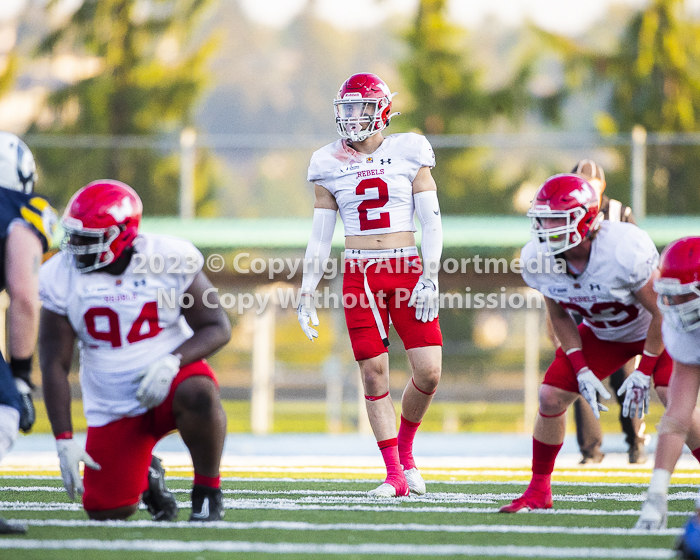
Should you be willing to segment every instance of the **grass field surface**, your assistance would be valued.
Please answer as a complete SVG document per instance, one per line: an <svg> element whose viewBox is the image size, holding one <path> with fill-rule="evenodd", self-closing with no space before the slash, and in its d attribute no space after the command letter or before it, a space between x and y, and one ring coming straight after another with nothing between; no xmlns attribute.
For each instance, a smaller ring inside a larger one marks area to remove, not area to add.
<svg viewBox="0 0 700 560"><path fill-rule="evenodd" d="M180 503L180 522L154 523L143 509L126 522L89 522L79 503L69 501L55 467L26 466L24 472L0 470L0 517L29 524L26 536L0 536L0 556L3 560L154 559L163 558L203 560L234 559L359 559L373 556L392 558L533 558L623 558L636 560L674 558L673 545L693 507L700 471L683 468L671 479L669 528L652 534L633 530L650 474L649 468L564 467L556 470L553 477L554 509L512 515L496 513L499 507L521 494L529 478L529 469L514 467L505 459L486 466L436 467L421 469L429 485L426 496L387 500L373 499L365 494L381 481L381 469L356 463L352 468L314 464L276 467L263 463L222 472L226 512L225 521L207 525L188 523L192 467L166 461L167 481Z"/></svg>

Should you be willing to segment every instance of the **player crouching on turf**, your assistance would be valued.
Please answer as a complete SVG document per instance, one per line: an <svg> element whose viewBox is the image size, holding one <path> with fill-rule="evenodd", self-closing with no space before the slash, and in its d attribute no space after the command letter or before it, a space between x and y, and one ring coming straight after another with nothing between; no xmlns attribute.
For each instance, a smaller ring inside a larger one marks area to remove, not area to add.
<svg viewBox="0 0 700 560"><path fill-rule="evenodd" d="M552 507L551 478L556 457L564 441L566 410L581 393L597 417L606 407L598 402L598 392L605 398L611 397L601 382L633 357L643 354L639 365L620 387L619 394L625 394L622 414L640 416L648 410L650 381L653 376L658 396L664 404L673 361L664 350L661 332L662 316L658 309L653 286L658 258L656 247L646 232L631 223L601 221L598 195L586 180L577 175L564 174L551 177L538 189L528 215L532 220L532 240L522 249L523 277L526 283L543 294L552 322L554 333L561 344L554 361L546 372L539 394L539 410L534 429L533 445L532 480L524 495L499 510L506 513ZM700 430L694 424L688 439L696 457L700 457ZM577 327L569 311L576 311L584 321ZM563 262L555 262L556 255L563 257Z"/></svg>
<svg viewBox="0 0 700 560"><path fill-rule="evenodd" d="M391 120L392 93L386 84L375 74L361 73L352 76L342 84L335 101L336 123L341 139L313 153L307 179L314 184L315 199L311 237L306 251L298 320L306 336L312 341L319 333L308 324L319 325L313 296L323 275L324 265L330 254L336 216L340 212L345 232L345 258L343 284L343 305L354 356L360 368L369 420L387 469L386 481L369 493L376 498L389 498L426 493L425 483L416 467L413 456L414 437L435 393L441 375L442 341L438 318L439 302L438 275L442 250L442 229L436 184L429 170L435 165L435 156L427 138L414 133L382 135ZM403 392L400 428L396 432L396 414L389 391L388 335L390 318L406 349L413 374ZM418 216L422 229L422 266L415 243L414 212Z"/></svg>
<svg viewBox="0 0 700 560"><path fill-rule="evenodd" d="M676 241L667 246L661 255L660 266L660 277L653 286L659 295L659 307L663 314L662 334L665 345L674 362L674 370L668 389L668 407L658 425L659 437L655 454L655 465L648 493L635 528L639 529L656 530L665 528L667 519L667 494L671 475L680 456L690 428L697 425L700 418L700 411L696 407L700 384L700 237L688 237ZM693 545L697 552L699 543L697 521L691 528L694 532Z"/></svg>
<svg viewBox="0 0 700 560"><path fill-rule="evenodd" d="M118 181L100 180L85 186L72 197L61 222L66 232L61 251L42 266L40 273L40 296L44 306L40 317L39 349L46 406L56 440L63 482L70 497L84 492L83 505L91 520L125 519L137 511L141 495L156 521L176 518L177 504L163 483L163 469L151 453L156 443L176 428L190 452L194 469L191 521L219 521L224 515L219 468L226 430L226 416L222 408L215 374L204 360L230 340L230 322L210 292L207 307L202 295L212 286L202 270L203 256L189 241L169 236L138 233L143 204L134 190ZM80 350L80 381L88 429L85 451L72 438L70 385L68 378L76 337ZM85 462L84 487L79 474L79 461ZM168 302L191 301L189 308Z"/></svg>

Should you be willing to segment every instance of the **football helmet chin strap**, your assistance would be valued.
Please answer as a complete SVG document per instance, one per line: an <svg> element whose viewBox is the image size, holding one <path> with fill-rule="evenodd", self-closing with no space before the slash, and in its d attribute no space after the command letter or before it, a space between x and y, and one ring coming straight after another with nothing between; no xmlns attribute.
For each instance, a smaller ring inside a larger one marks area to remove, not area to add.
<svg viewBox="0 0 700 560"><path fill-rule="evenodd" d="M313 295L324 273L324 269L331 252L331 245L336 223L337 211L323 208L314 208L311 236L304 256L301 296L297 310L299 322L304 333L311 341L318 336L318 332L309 325L309 321L316 327L319 323L314 303Z"/></svg>
<svg viewBox="0 0 700 560"><path fill-rule="evenodd" d="M409 306L416 307L416 319L425 322L430 322L438 316L439 308L439 297L438 278L443 241L443 233L442 229L439 204L436 191L423 191L413 195L416 212L422 228L421 247L423 272L416 285L409 301Z"/></svg>

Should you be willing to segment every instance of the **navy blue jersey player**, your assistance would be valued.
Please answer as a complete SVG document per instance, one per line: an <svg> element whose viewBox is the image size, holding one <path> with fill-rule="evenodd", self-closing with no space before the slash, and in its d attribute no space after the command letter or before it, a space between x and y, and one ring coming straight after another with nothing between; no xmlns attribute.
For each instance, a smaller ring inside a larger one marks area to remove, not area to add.
<svg viewBox="0 0 700 560"><path fill-rule="evenodd" d="M27 147L16 135L0 131L0 290L6 289L11 301L8 309L9 361L0 355L0 461L12 446L20 429L25 432L31 430L35 417L31 394L33 386L30 378L32 356L36 345L40 304L38 295L39 273L43 253L48 250L56 221L55 212L44 198L34 195L32 191L36 180L36 168L33 156ZM26 532L26 527L9 524L0 518L0 534Z"/></svg>

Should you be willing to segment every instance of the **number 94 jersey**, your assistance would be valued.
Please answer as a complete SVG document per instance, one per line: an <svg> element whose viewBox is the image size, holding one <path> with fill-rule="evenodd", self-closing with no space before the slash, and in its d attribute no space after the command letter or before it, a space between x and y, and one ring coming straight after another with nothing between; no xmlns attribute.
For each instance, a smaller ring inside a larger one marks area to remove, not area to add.
<svg viewBox="0 0 700 560"><path fill-rule="evenodd" d="M45 309L67 317L76 334L80 351L80 377L86 418L89 426L100 426L124 416L132 416L145 412L136 399L139 374L152 363L175 349L192 336L192 331L181 314L180 299L203 266L203 256L188 240L162 235L140 234L135 241L135 251L127 268L120 276L98 271L81 274L74 265L72 255L61 252L49 259L40 269L40 297Z"/></svg>
<svg viewBox="0 0 700 560"><path fill-rule="evenodd" d="M310 182L323 186L335 197L344 226L346 236L369 235L408 231L415 232L412 184L421 167L435 167L435 157L430 144L426 138L413 132L388 135L373 154L358 153L344 140L339 140L320 149L312 155L307 177Z"/></svg>
<svg viewBox="0 0 700 560"><path fill-rule="evenodd" d="M647 284L658 264L659 254L653 242L647 233L631 223L603 221L591 247L590 259L584 272L575 278L563 271L563 266L555 266L554 257L544 255L547 247L532 240L522 249L521 256L523 264L522 276L528 285L561 304L564 308L581 316L584 322L600 340L620 342L635 342L645 340L652 315L635 297L635 293Z"/></svg>

